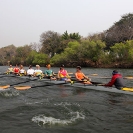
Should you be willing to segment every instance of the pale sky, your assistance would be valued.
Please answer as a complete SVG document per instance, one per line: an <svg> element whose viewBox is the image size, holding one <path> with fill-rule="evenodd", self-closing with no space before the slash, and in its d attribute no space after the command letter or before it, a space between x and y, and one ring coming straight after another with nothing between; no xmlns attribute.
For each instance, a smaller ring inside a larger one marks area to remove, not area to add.
<svg viewBox="0 0 133 133"><path fill-rule="evenodd" d="M88 36L90 34L102 32L112 26L116 22L120 20L122 15L129 13L133 13L133 0L0 0L0 48L13 44L17 47L36 42L36 43L40 43L40 36L42 33L50 30L62 34L67 30L69 34L70 33L79 32L80 35L84 37Z"/></svg>

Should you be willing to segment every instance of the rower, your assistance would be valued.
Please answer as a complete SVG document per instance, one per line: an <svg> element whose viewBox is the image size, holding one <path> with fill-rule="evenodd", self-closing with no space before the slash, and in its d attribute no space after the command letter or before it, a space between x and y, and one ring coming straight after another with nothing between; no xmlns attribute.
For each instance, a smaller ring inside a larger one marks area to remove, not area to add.
<svg viewBox="0 0 133 133"><path fill-rule="evenodd" d="M81 80L82 83L87 84L92 84L90 81L92 80L86 76L85 75L81 70L81 66L77 66L76 68L76 72L75 75L76 79L80 82ZM82 81L83 81L84 82L82 82Z"/></svg>
<svg viewBox="0 0 133 133"><path fill-rule="evenodd" d="M8 74L12 74L14 70L13 69L12 65L10 65L6 72Z"/></svg>
<svg viewBox="0 0 133 133"><path fill-rule="evenodd" d="M54 73L52 69L51 70L51 65L50 64L46 65L47 69L45 70L43 74L45 74L45 77L51 80L56 80L55 76L54 78Z"/></svg>
<svg viewBox="0 0 133 133"><path fill-rule="evenodd" d="M36 65L36 68L34 72L34 76L41 78L43 77L43 73L41 69L40 71L40 66L38 65Z"/></svg>
<svg viewBox="0 0 133 133"><path fill-rule="evenodd" d="M15 75L19 75L20 68L19 70L17 63L14 69L13 68L13 72Z"/></svg>
<svg viewBox="0 0 133 133"><path fill-rule="evenodd" d="M19 74L21 76L25 76L26 74L26 72L23 66L24 65L20 65L20 69Z"/></svg>
<svg viewBox="0 0 133 133"><path fill-rule="evenodd" d="M33 77L34 75L34 69L32 69L32 65L30 65L28 71L27 69L27 74L29 77Z"/></svg>
<svg viewBox="0 0 133 133"><path fill-rule="evenodd" d="M119 74L117 70L114 70L112 73L112 77L111 81L104 85L104 86L108 87L112 87L114 84L117 89L121 89L125 86L124 83L123 78L121 74Z"/></svg>
<svg viewBox="0 0 133 133"><path fill-rule="evenodd" d="M67 72L68 71L64 69L64 65L63 64L60 66L60 70L58 72L58 77L57 75L58 79L61 79L59 80L64 81L71 82L71 79L68 77L70 77Z"/></svg>

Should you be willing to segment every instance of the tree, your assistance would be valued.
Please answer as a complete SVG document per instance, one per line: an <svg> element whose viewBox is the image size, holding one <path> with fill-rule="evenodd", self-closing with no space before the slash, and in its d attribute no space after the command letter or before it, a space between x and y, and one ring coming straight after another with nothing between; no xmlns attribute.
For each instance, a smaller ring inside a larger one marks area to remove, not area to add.
<svg viewBox="0 0 133 133"><path fill-rule="evenodd" d="M79 33L70 33L69 35L67 31L63 33L65 34L62 35L63 40L67 40L71 41L73 40L76 41L74 40L79 41L81 39L81 35L80 37Z"/></svg>
<svg viewBox="0 0 133 133"><path fill-rule="evenodd" d="M41 34L40 40L42 47L40 51L51 56L51 57L55 55L53 54L60 53L61 53L62 49L61 44L61 35L56 32L51 31L47 31L47 32Z"/></svg>
<svg viewBox="0 0 133 133"><path fill-rule="evenodd" d="M9 61L11 63L12 58L15 56L16 52L16 48L13 44L8 46L7 46L0 49L0 64L7 65L8 64L9 66Z"/></svg>
<svg viewBox="0 0 133 133"><path fill-rule="evenodd" d="M70 37L67 31L63 33L65 34L62 35L63 40L69 40L70 38Z"/></svg>
<svg viewBox="0 0 133 133"><path fill-rule="evenodd" d="M33 59L32 64L38 64L42 66L44 66L48 63L49 59L48 61L48 56L45 54L41 53L37 53L34 57L34 61Z"/></svg>
<svg viewBox="0 0 133 133"><path fill-rule="evenodd" d="M129 40L131 41L127 41L123 43L117 43L113 46L111 48L112 53L111 51L112 58L114 59L114 61L120 62L124 62L129 63L133 62L132 59L133 61L133 40Z"/></svg>
<svg viewBox="0 0 133 133"><path fill-rule="evenodd" d="M16 58L19 58L19 62L16 62L17 64L20 63L21 64L25 64L25 61L28 55L32 50L31 47L31 45L27 45L23 46L17 47L16 52L16 56L15 54Z"/></svg>
<svg viewBox="0 0 133 133"><path fill-rule="evenodd" d="M116 43L125 42L125 41L133 39L133 14L129 14L131 13L123 15L121 19L117 22L113 23L115 24L109 28L104 34L103 41L105 41L108 49L109 47L113 46Z"/></svg>
<svg viewBox="0 0 133 133"><path fill-rule="evenodd" d="M35 50L32 50L28 55L26 59L27 60L25 60L27 65L32 65L35 58L35 55L38 54ZM34 65L35 65L35 64L34 63Z"/></svg>
<svg viewBox="0 0 133 133"><path fill-rule="evenodd" d="M81 37L79 34L80 33L70 33L69 37L70 35L70 39L73 39L79 41Z"/></svg>

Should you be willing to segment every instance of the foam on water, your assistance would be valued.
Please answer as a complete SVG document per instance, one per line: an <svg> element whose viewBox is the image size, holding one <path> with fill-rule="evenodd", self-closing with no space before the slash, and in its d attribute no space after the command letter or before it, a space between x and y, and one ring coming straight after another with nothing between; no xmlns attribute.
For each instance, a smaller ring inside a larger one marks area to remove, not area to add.
<svg viewBox="0 0 133 133"><path fill-rule="evenodd" d="M5 89L4 90L6 91L0 91L0 95L4 96L5 97L9 97L18 96L19 94L19 92L15 90L16 91L10 91L10 88L9 90Z"/></svg>
<svg viewBox="0 0 133 133"><path fill-rule="evenodd" d="M64 108L63 114L61 110L60 114L61 113L68 118L61 119L60 117L60 119L49 116L49 117L44 114L41 114L32 118L32 121L36 123L40 126L49 126L56 125L60 125L64 126L65 125L72 124L79 120L83 120L85 119L85 115L82 110L81 112L79 108L80 105L76 103L72 104L73 103L62 102L60 103L54 103L54 106L60 106ZM77 108L76 110L71 108L71 106L76 106ZM68 113L64 113L65 112L66 112Z"/></svg>
<svg viewBox="0 0 133 133"><path fill-rule="evenodd" d="M57 119L52 117L48 117L44 115L41 114L32 118L32 121L38 124L39 126L44 125L50 125L48 126L53 125L65 125L72 124L78 120L83 119L85 119L85 117L82 113L78 112L71 112L71 116L73 113L73 115L70 119L60 120L62 119Z"/></svg>

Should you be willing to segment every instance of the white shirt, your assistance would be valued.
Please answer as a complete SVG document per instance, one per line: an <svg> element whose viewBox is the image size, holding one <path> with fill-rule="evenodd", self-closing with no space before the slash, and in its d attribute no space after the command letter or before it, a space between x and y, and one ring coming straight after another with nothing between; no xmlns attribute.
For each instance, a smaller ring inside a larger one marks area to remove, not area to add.
<svg viewBox="0 0 133 133"><path fill-rule="evenodd" d="M25 73L25 70L24 69L20 69L20 73L23 73L21 74Z"/></svg>
<svg viewBox="0 0 133 133"><path fill-rule="evenodd" d="M33 75L35 71L33 70L35 69L30 68L32 69L28 69L27 71L27 75Z"/></svg>

